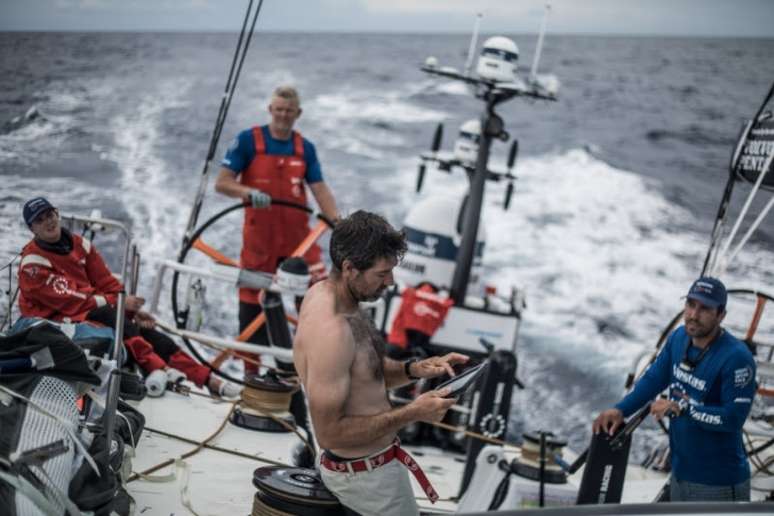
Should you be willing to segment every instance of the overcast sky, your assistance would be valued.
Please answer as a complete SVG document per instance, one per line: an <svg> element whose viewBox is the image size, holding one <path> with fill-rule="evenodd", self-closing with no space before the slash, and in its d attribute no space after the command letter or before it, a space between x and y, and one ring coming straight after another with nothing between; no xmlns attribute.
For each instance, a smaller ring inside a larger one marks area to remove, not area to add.
<svg viewBox="0 0 774 516"><path fill-rule="evenodd" d="M546 0L266 0L256 29L267 31L321 31L448 32L471 31L475 12L484 13L482 28L483 32L537 32ZM553 0L549 29L553 33L595 33L606 34L774 37L774 0ZM0 30L113 30L238 31L248 0L0 0Z"/></svg>

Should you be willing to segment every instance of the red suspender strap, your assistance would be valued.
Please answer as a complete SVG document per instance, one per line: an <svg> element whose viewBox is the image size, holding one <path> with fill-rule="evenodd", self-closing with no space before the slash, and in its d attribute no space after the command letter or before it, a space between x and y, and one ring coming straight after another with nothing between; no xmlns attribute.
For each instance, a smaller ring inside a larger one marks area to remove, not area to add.
<svg viewBox="0 0 774 516"><path fill-rule="evenodd" d="M259 126L252 129L255 146L256 155L266 154L266 148L262 128Z"/></svg>
<svg viewBox="0 0 774 516"><path fill-rule="evenodd" d="M303 159L304 155L303 139L300 133L293 131L294 145L294 154L298 157Z"/></svg>

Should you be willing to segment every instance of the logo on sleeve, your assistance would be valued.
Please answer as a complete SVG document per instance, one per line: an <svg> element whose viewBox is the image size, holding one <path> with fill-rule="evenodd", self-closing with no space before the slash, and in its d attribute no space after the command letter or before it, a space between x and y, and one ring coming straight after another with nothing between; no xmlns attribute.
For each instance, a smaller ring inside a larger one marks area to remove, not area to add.
<svg viewBox="0 0 774 516"><path fill-rule="evenodd" d="M747 385L751 380L753 376L752 369L749 365L739 369L734 370L734 384L736 388L741 388Z"/></svg>
<svg viewBox="0 0 774 516"><path fill-rule="evenodd" d="M69 294L71 289L70 289L68 281L64 276L56 276L53 281L52 284L53 289L58 295L63 296Z"/></svg>

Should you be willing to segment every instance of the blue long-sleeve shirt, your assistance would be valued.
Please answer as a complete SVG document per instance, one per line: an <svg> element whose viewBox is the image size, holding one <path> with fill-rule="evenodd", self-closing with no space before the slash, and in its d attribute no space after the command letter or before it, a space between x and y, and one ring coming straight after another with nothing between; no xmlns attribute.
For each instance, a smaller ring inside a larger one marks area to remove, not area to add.
<svg viewBox="0 0 774 516"><path fill-rule="evenodd" d="M688 347L688 358L696 361L702 350L691 345L691 340L682 326L671 334L659 355L630 393L615 406L627 417L657 396L660 392L669 387L670 399L680 402L687 408L670 422L670 444L672 456L672 472L675 479L709 485L733 485L749 479L750 471L742 439L742 426L749 413L756 388L755 379L755 362L747 346L724 330L692 371L680 367Z"/></svg>

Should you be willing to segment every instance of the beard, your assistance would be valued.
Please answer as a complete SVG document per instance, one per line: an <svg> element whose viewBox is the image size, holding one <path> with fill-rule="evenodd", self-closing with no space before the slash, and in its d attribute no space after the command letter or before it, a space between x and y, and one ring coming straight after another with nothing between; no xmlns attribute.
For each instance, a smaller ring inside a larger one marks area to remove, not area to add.
<svg viewBox="0 0 774 516"><path fill-rule="evenodd" d="M693 338L704 338L711 335L716 329L718 325L704 325L694 320L685 320L685 330L688 335Z"/></svg>
<svg viewBox="0 0 774 516"><path fill-rule="evenodd" d="M361 288L354 281L347 284L347 287L354 300L359 303L362 302L371 302L375 301L381 297L386 287L383 285L374 290L368 290Z"/></svg>

